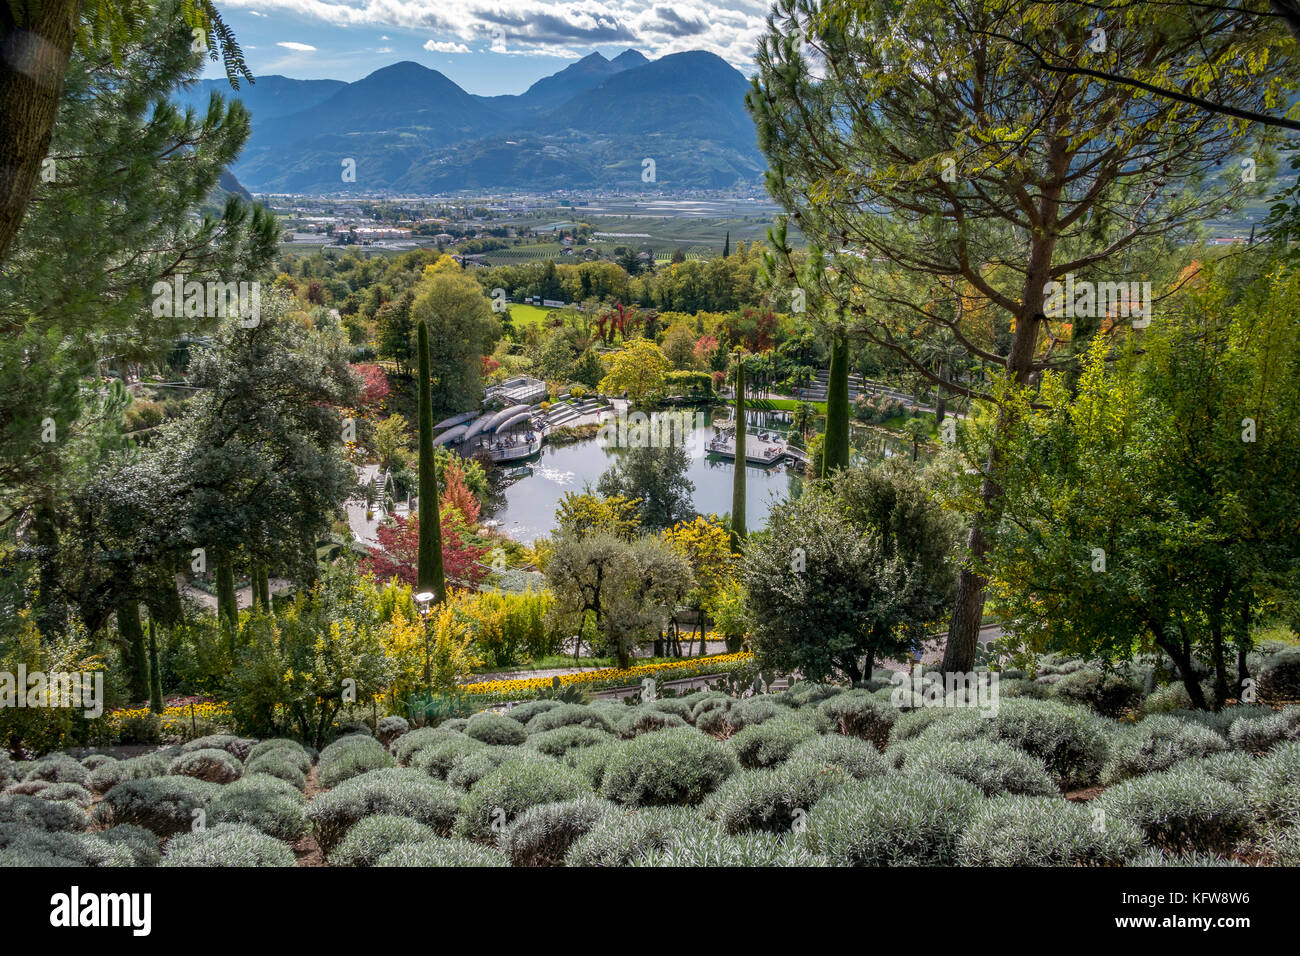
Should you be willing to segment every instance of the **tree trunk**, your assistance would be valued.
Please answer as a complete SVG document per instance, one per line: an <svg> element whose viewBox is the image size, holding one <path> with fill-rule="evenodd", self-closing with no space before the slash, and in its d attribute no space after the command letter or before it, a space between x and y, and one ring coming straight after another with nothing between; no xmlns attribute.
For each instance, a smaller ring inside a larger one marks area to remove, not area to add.
<svg viewBox="0 0 1300 956"><path fill-rule="evenodd" d="M746 523L746 453L747 428L745 395L746 381L743 360L737 355L735 378L735 398L734 402L735 432L735 454L733 480L732 518L731 519L733 548L739 551L747 536Z"/></svg>
<svg viewBox="0 0 1300 956"><path fill-rule="evenodd" d="M132 703L140 702L149 699L150 687L145 639L140 619L138 601L133 598L124 598L118 602L117 609L118 630L123 640L124 659L128 670L128 690Z"/></svg>
<svg viewBox="0 0 1300 956"><path fill-rule="evenodd" d="M828 382L826 432L822 463L822 478L830 478L836 469L847 468L849 461L848 338L840 331L833 336Z"/></svg>
<svg viewBox="0 0 1300 956"><path fill-rule="evenodd" d="M1204 710L1208 709L1204 694L1193 668L1191 658L1190 649L1174 643L1162 637L1158 637L1156 643L1173 661L1194 708L1198 710Z"/></svg>
<svg viewBox="0 0 1300 956"><path fill-rule="evenodd" d="M417 587L421 591L433 591L436 602L442 602L446 596L437 487L433 446L429 347L426 323L422 318L417 325L417 339L419 370L417 385L419 417L419 477Z"/></svg>
<svg viewBox="0 0 1300 956"><path fill-rule="evenodd" d="M35 4L7 4L0 8L0 36L4 37L4 50L0 60L0 169L5 171L0 177L0 263L7 258L31 200L49 147L70 59L80 7L79 0L44 0Z"/></svg>

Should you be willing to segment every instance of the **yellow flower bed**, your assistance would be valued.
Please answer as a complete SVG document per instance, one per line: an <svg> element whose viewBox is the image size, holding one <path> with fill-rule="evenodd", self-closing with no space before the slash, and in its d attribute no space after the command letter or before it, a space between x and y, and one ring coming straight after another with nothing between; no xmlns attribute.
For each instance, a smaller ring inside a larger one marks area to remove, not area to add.
<svg viewBox="0 0 1300 956"><path fill-rule="evenodd" d="M751 652L737 652L664 663L639 665L624 669L608 668L569 674L557 675L561 685L584 684L607 682L614 686L626 683L636 683L639 678L662 675L671 680L674 672L690 670L700 673L750 662L754 656ZM552 676L522 679L486 681L461 686L461 691L471 694L504 694L548 688L552 686Z"/></svg>
<svg viewBox="0 0 1300 956"><path fill-rule="evenodd" d="M165 707L160 715L162 734L167 735L184 735L191 727L191 715L196 720L208 721L214 723L230 723L234 713L227 702L208 702ZM149 717L153 712L147 707L116 709L104 715L104 719L111 733L119 735L125 722Z"/></svg>

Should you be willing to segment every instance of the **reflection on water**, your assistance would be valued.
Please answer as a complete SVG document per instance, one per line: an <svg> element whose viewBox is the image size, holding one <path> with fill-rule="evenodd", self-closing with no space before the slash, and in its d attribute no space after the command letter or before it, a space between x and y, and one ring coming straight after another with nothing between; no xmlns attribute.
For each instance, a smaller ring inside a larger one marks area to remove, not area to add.
<svg viewBox="0 0 1300 956"><path fill-rule="evenodd" d="M564 446L545 445L538 457L531 461L532 473L513 482L494 498L494 518L501 522L501 530L516 540L526 542L554 531L556 507L564 493L592 488L621 451L602 448L594 439ZM705 515L730 513L735 462L702 452L719 427L730 422L731 409L717 405L705 417L713 423L693 428L685 445L690 458L687 476L694 485L694 508ZM800 494L804 477L793 464L782 463L767 468L746 464L746 526L753 531L763 527L774 502ZM910 444L872 429L853 427L851 441L856 452L871 458L911 455ZM751 411L746 415L750 432L766 430L789 432L791 416L785 412Z"/></svg>

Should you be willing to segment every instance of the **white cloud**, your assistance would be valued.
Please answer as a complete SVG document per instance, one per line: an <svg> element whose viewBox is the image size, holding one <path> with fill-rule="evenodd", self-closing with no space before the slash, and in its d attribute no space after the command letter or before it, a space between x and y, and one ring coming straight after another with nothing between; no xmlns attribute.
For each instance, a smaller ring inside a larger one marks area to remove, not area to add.
<svg viewBox="0 0 1300 956"><path fill-rule="evenodd" d="M292 41L280 41L275 45L297 52L309 52L316 51L316 47L311 45Z"/></svg>
<svg viewBox="0 0 1300 956"><path fill-rule="evenodd" d="M427 51L437 53L448 53L467 54L471 52L469 48L462 43L458 43L449 41L440 41L428 40L422 47Z"/></svg>
<svg viewBox="0 0 1300 956"><path fill-rule="evenodd" d="M338 26L397 27L421 33L454 37L463 44L502 46L510 53L568 56L574 51L589 52L592 47L633 46L653 58L686 50L708 50L743 69L751 69L756 38L762 33L770 0L610 0L464 0L454 7L443 0L224 0L224 6L240 8L270 8Z"/></svg>

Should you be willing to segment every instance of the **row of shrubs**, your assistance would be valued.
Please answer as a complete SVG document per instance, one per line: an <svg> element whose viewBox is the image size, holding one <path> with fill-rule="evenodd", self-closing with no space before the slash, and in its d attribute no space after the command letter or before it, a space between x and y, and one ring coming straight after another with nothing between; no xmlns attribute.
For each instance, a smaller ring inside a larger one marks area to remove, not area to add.
<svg viewBox="0 0 1300 956"><path fill-rule="evenodd" d="M412 731L400 717L380 720L376 734L350 733L315 754L293 741L211 737L130 760L56 755L22 765L0 760L0 865L294 865L294 845L310 832L332 865L971 865L1220 864L1245 860L1300 865L1300 707L1234 706L1219 714L1174 711L1123 723L1063 701L1010 696L990 715L957 706L898 709L890 690L805 683L783 693L738 699L714 690L627 706L614 701L583 705L540 700ZM1106 788L1087 802L1063 794L1095 786ZM317 794L304 794L313 768Z"/></svg>

